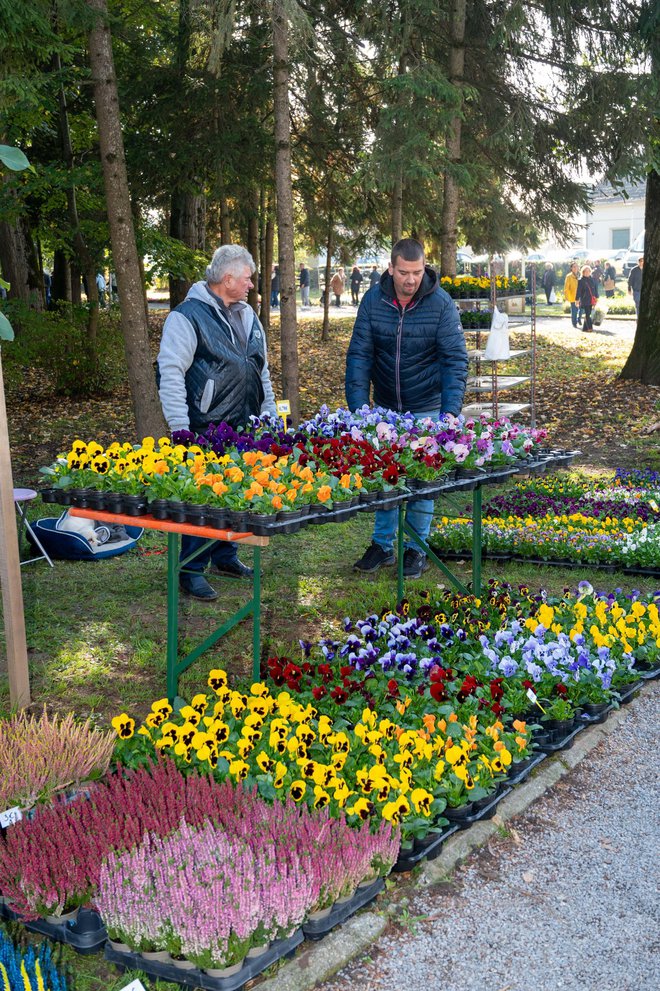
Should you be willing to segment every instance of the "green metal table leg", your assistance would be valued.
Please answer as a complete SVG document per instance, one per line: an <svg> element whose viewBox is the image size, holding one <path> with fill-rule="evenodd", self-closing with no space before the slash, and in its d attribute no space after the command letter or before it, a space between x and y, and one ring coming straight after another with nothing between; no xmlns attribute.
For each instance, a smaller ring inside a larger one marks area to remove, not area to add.
<svg viewBox="0 0 660 991"><path fill-rule="evenodd" d="M178 623L179 589L178 579L179 567L179 538L177 533L168 533L168 559L167 563L168 575L167 600L167 697L172 704L178 693L178 673L177 669L178 649Z"/></svg>
<svg viewBox="0 0 660 991"><path fill-rule="evenodd" d="M405 503L400 503L398 509L397 551L397 575L398 579L397 592L397 604L401 602L403 598L404 585L403 578L404 535L404 517Z"/></svg>
<svg viewBox="0 0 660 991"><path fill-rule="evenodd" d="M258 682L260 679L260 642L261 620L261 604L260 600L261 586L261 547L255 545L254 549L253 568L254 573L253 580L253 682Z"/></svg>
<svg viewBox="0 0 660 991"><path fill-rule="evenodd" d="M472 574L473 594L477 597L481 596L482 541L482 490L480 484L473 490L473 521L472 544Z"/></svg>

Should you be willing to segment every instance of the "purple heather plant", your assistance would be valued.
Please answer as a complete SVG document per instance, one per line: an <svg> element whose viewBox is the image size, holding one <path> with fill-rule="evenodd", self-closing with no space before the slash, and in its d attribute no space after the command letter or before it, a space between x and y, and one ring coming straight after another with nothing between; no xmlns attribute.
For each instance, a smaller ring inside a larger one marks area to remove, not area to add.
<svg viewBox="0 0 660 991"><path fill-rule="evenodd" d="M51 719L45 711L38 717L21 712L0 723L0 809L17 804L26 810L50 798L59 791L77 786L90 778L103 776L108 769L115 741L114 734L102 732L92 728L90 721L76 722L72 713L63 718L55 716Z"/></svg>

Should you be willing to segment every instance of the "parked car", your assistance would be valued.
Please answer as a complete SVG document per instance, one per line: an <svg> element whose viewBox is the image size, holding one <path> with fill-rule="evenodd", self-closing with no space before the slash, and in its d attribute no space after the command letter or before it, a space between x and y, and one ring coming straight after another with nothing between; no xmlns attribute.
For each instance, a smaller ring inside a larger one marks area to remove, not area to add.
<svg viewBox="0 0 660 991"><path fill-rule="evenodd" d="M631 270L637 265L639 257L643 254L644 250L645 236L645 231L642 231L630 246L623 261L623 275L627 279Z"/></svg>

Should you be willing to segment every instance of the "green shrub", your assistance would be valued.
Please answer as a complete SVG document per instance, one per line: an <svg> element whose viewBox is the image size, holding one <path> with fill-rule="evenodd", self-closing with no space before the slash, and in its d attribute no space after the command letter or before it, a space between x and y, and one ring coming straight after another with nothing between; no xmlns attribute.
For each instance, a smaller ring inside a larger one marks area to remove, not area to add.
<svg viewBox="0 0 660 991"><path fill-rule="evenodd" d="M3 352L4 371L8 389L18 388L25 375L35 369L43 373L53 390L58 394L79 397L111 393L116 385L125 379L126 371L119 315L113 311L100 313L99 318L95 357L90 346L88 335L88 307L63 304L48 312L36 312L24 304L12 301L3 306L16 331L15 342Z"/></svg>

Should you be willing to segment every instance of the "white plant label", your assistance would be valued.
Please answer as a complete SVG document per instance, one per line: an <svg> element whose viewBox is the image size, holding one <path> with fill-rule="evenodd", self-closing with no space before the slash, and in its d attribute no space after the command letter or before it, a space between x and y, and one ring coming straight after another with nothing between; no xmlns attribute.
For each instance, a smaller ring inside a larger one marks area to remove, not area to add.
<svg viewBox="0 0 660 991"><path fill-rule="evenodd" d="M290 402L291 401L287 400L276 401L276 410L278 414L288 416L291 412Z"/></svg>
<svg viewBox="0 0 660 991"><path fill-rule="evenodd" d="M139 979L135 979L129 984L124 987L121 991L145 991L144 985L142 983Z"/></svg>
<svg viewBox="0 0 660 991"><path fill-rule="evenodd" d="M13 807L1 813L0 814L0 827L6 828L22 820L23 816L20 807Z"/></svg>
<svg viewBox="0 0 660 991"><path fill-rule="evenodd" d="M537 697L532 688L528 689L526 694L527 694L528 699L533 703L537 703Z"/></svg>

